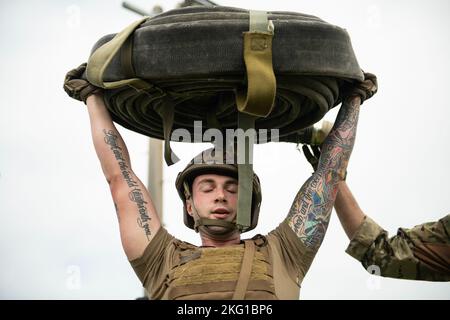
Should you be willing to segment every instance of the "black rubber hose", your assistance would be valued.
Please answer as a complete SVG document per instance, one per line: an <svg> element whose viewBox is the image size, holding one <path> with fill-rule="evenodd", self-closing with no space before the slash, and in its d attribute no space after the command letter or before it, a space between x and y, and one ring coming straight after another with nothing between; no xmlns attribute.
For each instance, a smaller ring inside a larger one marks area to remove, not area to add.
<svg viewBox="0 0 450 320"><path fill-rule="evenodd" d="M193 135L194 121L202 121L203 132L212 126L222 131L237 128L238 114L235 99L235 92L246 88L245 67L242 54L243 46L242 33L249 29L249 10L226 7L188 7L169 11L148 19L134 32L132 40L132 63L136 77L149 81L154 87L146 92L139 92L129 87L105 91L105 101L114 121L129 129L157 139L164 139L163 123L157 108L165 108L161 104L168 101L166 95L170 96L173 103L173 130L180 128L186 129ZM341 102L340 91L345 82L363 81L363 75L355 57L347 32L314 16L290 12L269 12L268 16L275 28L272 47L273 67L277 80L275 107L267 117L256 119L255 129L279 129L279 141L307 143L308 131L301 131L320 120L327 112ZM115 81L131 77L124 70L119 53L105 71L104 81ZM115 35L108 35L99 40L94 46L93 51L111 39Z"/></svg>

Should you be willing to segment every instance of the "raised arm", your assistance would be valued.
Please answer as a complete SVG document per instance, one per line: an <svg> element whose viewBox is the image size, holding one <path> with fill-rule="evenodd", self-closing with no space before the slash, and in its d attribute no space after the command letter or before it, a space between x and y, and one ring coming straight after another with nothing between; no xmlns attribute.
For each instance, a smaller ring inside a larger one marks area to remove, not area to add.
<svg viewBox="0 0 450 320"><path fill-rule="evenodd" d="M66 76L64 87L65 91L73 98L84 101L87 105L91 127L93 143L104 174L111 192L119 222L120 233L123 247L128 259L132 260L141 256L148 244L161 226L158 216L149 193L146 188L132 170L130 159L127 148L120 134L114 124L103 100L102 91L81 78L86 66L84 63L76 69L70 71Z"/></svg>
<svg viewBox="0 0 450 320"><path fill-rule="evenodd" d="M365 215L359 206L357 202L345 181L338 184L338 193L335 202L334 207L341 224L348 238L351 240L365 219Z"/></svg>
<svg viewBox="0 0 450 320"><path fill-rule="evenodd" d="M307 247L313 249L318 249L323 240L329 221L331 212L335 200L339 181L343 181L347 166L353 147L355 139L360 106L360 96L353 97L344 102L340 109L334 125L330 133L325 140L322 146L322 150L317 169L314 173L303 185L297 195L287 217L288 223L291 228L297 235L300 241Z"/></svg>
<svg viewBox="0 0 450 320"><path fill-rule="evenodd" d="M399 228L396 235L389 237L388 232L381 227L373 220L363 213L346 183L339 183L338 193L335 203L335 209L341 223L347 235L351 241L346 252L361 262L365 269L369 272L386 277L416 280L441 281L450 281L450 214L436 222L430 222L422 224L410 229Z"/></svg>
<svg viewBox="0 0 450 320"><path fill-rule="evenodd" d="M354 145L359 114L360 104L377 92L377 80L375 75L364 72L365 80L355 86L348 87L343 95L346 98L340 109L333 127L322 145L322 151L317 165L317 169L314 173L303 185L297 195L287 217L287 221L292 230L296 233L300 241L308 248L316 251L322 242L329 223L330 215L336 198L338 183L343 181L350 156Z"/></svg>
<svg viewBox="0 0 450 320"><path fill-rule="evenodd" d="M96 94L88 97L87 104L91 126L92 137L97 155L100 161L103 172L109 185L119 221L121 238L124 250L129 260L132 260L141 256L148 244L152 239L161 225L157 214L149 193L144 185L132 170L131 164L127 148L120 134L113 123L104 103L102 95Z"/></svg>

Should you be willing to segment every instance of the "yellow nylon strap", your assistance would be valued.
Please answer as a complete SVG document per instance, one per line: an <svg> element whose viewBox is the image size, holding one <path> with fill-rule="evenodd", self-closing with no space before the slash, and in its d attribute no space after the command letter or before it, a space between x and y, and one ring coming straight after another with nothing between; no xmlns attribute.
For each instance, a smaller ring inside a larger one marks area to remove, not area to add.
<svg viewBox="0 0 450 320"><path fill-rule="evenodd" d="M250 11L250 31L244 33L244 61L246 66L247 78L247 91L240 91L236 93L236 103L239 111L260 117L266 117L273 109L276 91L276 80L272 63L272 50L273 24L268 20L266 12L258 11Z"/></svg>
<svg viewBox="0 0 450 320"><path fill-rule="evenodd" d="M253 261L256 250L253 240L245 240L244 245L245 247L239 277L236 286L235 291L232 297L232 300L244 300L250 278L253 265Z"/></svg>
<svg viewBox="0 0 450 320"><path fill-rule="evenodd" d="M114 89L128 85L138 90L149 89L152 85L141 79L137 78L133 78L110 82L103 82L103 74L113 58L121 48L123 45L138 26L148 19L148 17L143 18L134 22L119 33L112 39L97 49L89 58L86 71L86 75L89 82L94 85L106 89Z"/></svg>
<svg viewBox="0 0 450 320"><path fill-rule="evenodd" d="M245 232L251 225L252 202L253 184L253 153L254 137L244 137L244 141L238 143L237 149L238 155L238 203L236 223L238 228L241 232ZM249 133L254 129L256 117L245 113L238 113L238 127L245 132ZM240 161L243 155L244 157L244 162Z"/></svg>

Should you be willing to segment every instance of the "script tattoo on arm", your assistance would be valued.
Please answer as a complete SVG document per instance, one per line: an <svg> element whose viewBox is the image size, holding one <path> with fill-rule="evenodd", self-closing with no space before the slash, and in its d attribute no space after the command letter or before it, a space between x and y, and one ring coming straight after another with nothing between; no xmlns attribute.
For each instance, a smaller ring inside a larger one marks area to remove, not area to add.
<svg viewBox="0 0 450 320"><path fill-rule="evenodd" d="M301 242L308 248L318 249L323 241L329 223L330 217L337 192L338 183L343 180L355 140L360 104L359 97L354 99L344 102L339 112L332 130L323 143L321 154L316 172L305 182L296 196L289 213L287 217L287 221L292 230L295 232Z"/></svg>
<svg viewBox="0 0 450 320"><path fill-rule="evenodd" d="M118 163L121 173L129 188L129 192L128 195L130 200L136 204L138 214L137 225L142 228L149 242L150 240L151 232L149 223L151 219L146 205L148 203L145 199L143 193L138 184L133 178L133 174L129 164L130 163L128 153L125 148L120 147L118 143L119 136L112 130L103 129L105 143L109 145ZM118 220L119 218L119 211L117 210L117 206L115 203Z"/></svg>

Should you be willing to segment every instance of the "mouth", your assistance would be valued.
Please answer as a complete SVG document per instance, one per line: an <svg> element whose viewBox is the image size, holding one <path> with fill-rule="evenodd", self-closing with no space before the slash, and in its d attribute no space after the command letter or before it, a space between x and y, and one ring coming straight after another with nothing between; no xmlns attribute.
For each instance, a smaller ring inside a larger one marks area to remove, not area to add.
<svg viewBox="0 0 450 320"><path fill-rule="evenodd" d="M220 219L225 219L230 213L230 211L225 208L215 208L211 213L215 218Z"/></svg>

